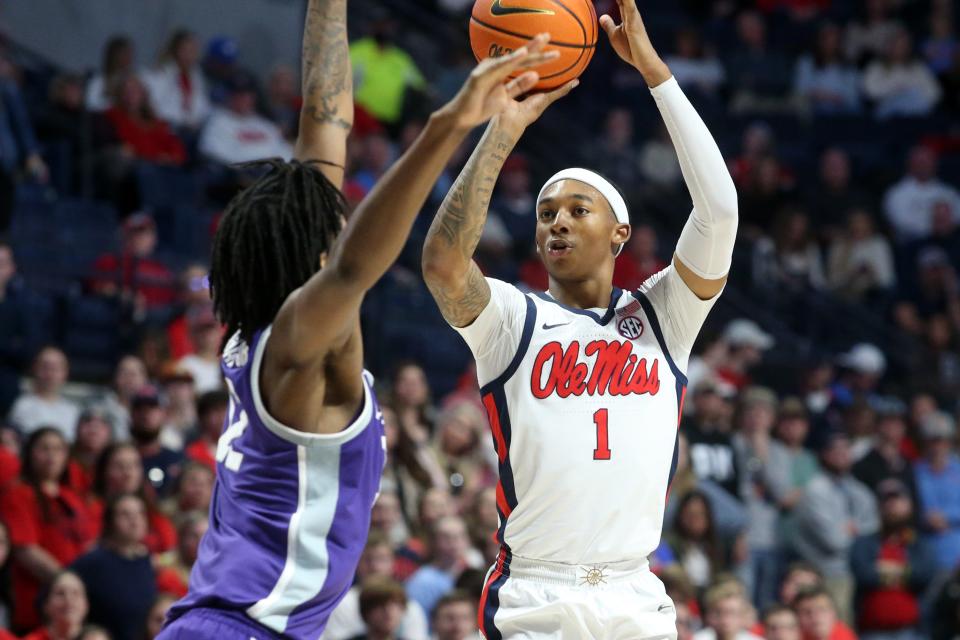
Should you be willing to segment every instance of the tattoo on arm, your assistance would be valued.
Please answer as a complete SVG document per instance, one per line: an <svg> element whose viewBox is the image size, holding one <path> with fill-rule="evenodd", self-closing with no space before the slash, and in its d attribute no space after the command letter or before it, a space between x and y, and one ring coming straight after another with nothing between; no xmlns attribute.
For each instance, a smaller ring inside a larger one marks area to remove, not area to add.
<svg viewBox="0 0 960 640"><path fill-rule="evenodd" d="M491 293L489 285L476 263L471 262L467 277L466 285L463 289L448 287L442 282L428 282L427 284L445 319L455 327L465 327L472 323L480 314L489 302Z"/></svg>
<svg viewBox="0 0 960 640"><path fill-rule="evenodd" d="M490 294L489 286L479 268L472 258L482 234L497 178L507 157L517 142L507 134L492 127L486 134L445 199L429 230L425 245L427 252L433 247L443 253L447 259L468 265L465 280L454 283L436 281L427 283L444 317L455 326L461 327L470 324L482 312L489 300Z"/></svg>
<svg viewBox="0 0 960 640"><path fill-rule="evenodd" d="M346 0L311 0L308 7L303 42L303 76L304 112L317 124L330 124L349 130L352 125L352 81L346 25Z"/></svg>

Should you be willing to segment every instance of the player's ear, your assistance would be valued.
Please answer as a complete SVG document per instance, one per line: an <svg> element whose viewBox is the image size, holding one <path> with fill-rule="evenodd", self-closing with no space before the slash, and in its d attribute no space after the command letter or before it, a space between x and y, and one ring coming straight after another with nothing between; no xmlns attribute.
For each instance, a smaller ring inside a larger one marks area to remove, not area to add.
<svg viewBox="0 0 960 640"><path fill-rule="evenodd" d="M615 245L623 245L628 242L632 234L632 229L630 225L626 224L617 224L614 228L613 235L611 242Z"/></svg>

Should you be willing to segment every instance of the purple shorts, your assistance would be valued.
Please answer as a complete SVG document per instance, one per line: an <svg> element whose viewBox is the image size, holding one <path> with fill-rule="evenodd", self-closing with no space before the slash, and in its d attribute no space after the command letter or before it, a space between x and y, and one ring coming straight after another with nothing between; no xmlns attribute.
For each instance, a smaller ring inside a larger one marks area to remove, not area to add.
<svg viewBox="0 0 960 640"><path fill-rule="evenodd" d="M210 639L225 640L279 640L281 636L251 620L241 612L237 611L204 608L191 610L165 625L155 640L206 640Z"/></svg>

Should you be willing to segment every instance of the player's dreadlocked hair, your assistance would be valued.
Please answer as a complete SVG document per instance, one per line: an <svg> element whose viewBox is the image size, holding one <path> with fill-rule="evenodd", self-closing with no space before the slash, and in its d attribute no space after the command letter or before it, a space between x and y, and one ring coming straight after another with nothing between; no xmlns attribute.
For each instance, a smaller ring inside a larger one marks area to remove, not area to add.
<svg viewBox="0 0 960 640"><path fill-rule="evenodd" d="M272 159L240 166L244 168L268 168L267 173L231 200L224 213L213 243L210 285L216 314L227 327L226 340L238 330L244 340L249 341L255 332L271 323L287 297L320 269L320 255L330 249L341 228L341 216L346 212L346 203L342 194L323 174L308 163Z"/></svg>

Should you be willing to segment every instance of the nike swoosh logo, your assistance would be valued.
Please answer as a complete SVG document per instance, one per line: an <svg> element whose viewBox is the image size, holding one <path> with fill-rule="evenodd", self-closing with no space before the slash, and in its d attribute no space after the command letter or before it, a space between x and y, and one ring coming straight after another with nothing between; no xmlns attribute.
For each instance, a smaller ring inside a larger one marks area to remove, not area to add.
<svg viewBox="0 0 960 640"><path fill-rule="evenodd" d="M536 14L555 15L555 12L551 10L520 7L507 7L503 6L501 0L495 0L491 5L490 10L491 14L497 17L520 14Z"/></svg>
<svg viewBox="0 0 960 640"><path fill-rule="evenodd" d="M564 326L571 324L570 322L566 322L566 323L555 324L553 325L549 325L545 323L542 327L543 330L549 330Z"/></svg>

